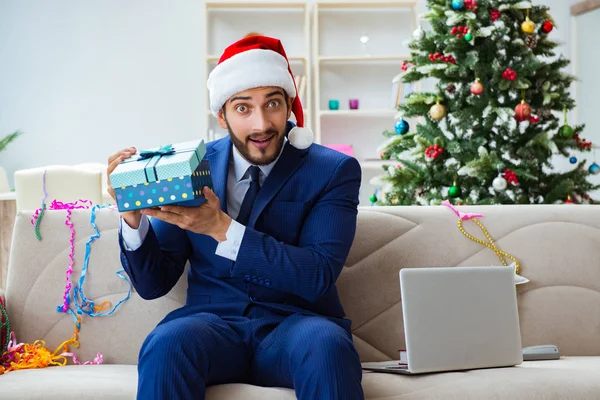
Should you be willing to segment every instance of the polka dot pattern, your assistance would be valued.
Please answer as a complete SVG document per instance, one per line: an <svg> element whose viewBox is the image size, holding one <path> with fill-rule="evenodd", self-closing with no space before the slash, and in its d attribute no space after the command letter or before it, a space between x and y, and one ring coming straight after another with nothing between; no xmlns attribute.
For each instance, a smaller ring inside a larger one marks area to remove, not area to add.
<svg viewBox="0 0 600 400"><path fill-rule="evenodd" d="M119 210L134 210L148 207L152 207L156 204L169 204L203 198L201 191L204 186L212 187L212 181L208 161L204 160L195 172L190 176L182 176L164 179L153 182L143 182L129 186L115 187L115 193Z"/></svg>

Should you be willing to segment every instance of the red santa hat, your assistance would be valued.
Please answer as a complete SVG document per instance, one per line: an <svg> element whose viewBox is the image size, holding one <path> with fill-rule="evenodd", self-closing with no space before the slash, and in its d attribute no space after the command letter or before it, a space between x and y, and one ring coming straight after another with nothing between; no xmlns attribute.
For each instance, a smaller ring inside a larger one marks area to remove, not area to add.
<svg viewBox="0 0 600 400"><path fill-rule="evenodd" d="M300 149L308 148L313 143L313 133L309 128L305 128L303 110L291 68L281 41L274 38L259 35L245 37L226 48L216 67L210 74L207 82L210 98L210 110L216 117L223 106L233 95L246 90L259 87L274 86L282 88L293 99L292 110L296 118L296 125L288 134L288 139L293 146Z"/></svg>

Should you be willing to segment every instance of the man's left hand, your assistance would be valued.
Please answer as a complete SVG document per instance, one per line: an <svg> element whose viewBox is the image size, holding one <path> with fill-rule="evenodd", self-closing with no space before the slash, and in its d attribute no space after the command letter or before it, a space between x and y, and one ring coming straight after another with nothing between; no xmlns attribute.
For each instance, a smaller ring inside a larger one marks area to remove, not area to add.
<svg viewBox="0 0 600 400"><path fill-rule="evenodd" d="M232 219L220 209L220 200L210 188L204 187L202 193L208 201L197 207L189 207L165 205L157 209L142 209L141 213L178 226L183 229L200 234L204 234L213 237L216 241L221 242L226 241L226 233L231 223Z"/></svg>

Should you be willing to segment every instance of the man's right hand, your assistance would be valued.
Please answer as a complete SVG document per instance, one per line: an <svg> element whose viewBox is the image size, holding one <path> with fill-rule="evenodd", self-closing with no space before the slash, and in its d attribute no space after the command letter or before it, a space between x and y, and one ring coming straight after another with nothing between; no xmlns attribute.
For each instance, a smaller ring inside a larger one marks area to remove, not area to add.
<svg viewBox="0 0 600 400"><path fill-rule="evenodd" d="M111 156L108 160L107 177L108 182L107 183L108 191L116 203L116 197L115 192L111 184L110 179L110 175L121 162L126 159L132 156L137 151L135 147L131 147L119 151ZM135 211L120 212L123 219L130 227L134 229L138 229L140 224L142 214L141 214L139 210L133 210Z"/></svg>

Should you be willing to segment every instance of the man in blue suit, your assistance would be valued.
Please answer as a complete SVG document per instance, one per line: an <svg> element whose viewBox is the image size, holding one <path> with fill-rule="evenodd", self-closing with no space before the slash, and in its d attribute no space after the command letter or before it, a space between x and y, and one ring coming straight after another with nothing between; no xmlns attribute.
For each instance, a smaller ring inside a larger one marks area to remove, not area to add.
<svg viewBox="0 0 600 400"><path fill-rule="evenodd" d="M139 295L145 299L156 299L168 293L180 278L189 260L187 305L168 314L145 340L139 355L138 399L204 399L207 385L236 382L265 386L294 388L300 400L364 399L361 383L362 374L359 357L353 345L349 320L345 319L335 284L345 262L355 234L361 171L356 159L312 143L312 133L303 126L303 112L287 57L279 39L253 35L228 46L209 78L210 107L230 136L207 144L206 158L211 166L214 191L204 187L203 193L207 201L201 205L171 206L122 213L120 241L122 263ZM119 163L137 151L130 147L109 158L109 175ZM288 121L293 111L297 126Z"/></svg>

